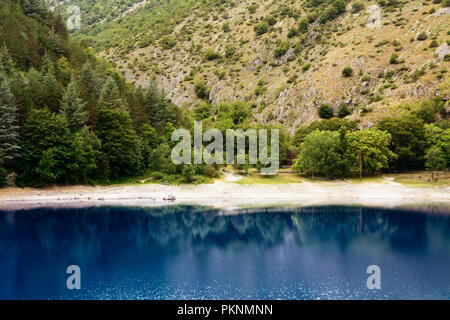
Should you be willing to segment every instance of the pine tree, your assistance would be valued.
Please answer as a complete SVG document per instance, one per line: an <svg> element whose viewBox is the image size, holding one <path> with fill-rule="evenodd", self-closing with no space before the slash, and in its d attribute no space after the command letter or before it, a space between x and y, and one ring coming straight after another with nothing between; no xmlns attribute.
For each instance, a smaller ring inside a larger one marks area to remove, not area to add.
<svg viewBox="0 0 450 320"><path fill-rule="evenodd" d="M112 110L117 109L122 110L126 110L126 105L121 96L119 90L115 81L112 77L108 77L105 84L102 88L100 95L99 102L98 101L99 108L106 108Z"/></svg>
<svg viewBox="0 0 450 320"><path fill-rule="evenodd" d="M55 32L51 31L49 31L48 34L48 38L49 48L52 53L58 56L59 54L60 56L63 52L60 40Z"/></svg>
<svg viewBox="0 0 450 320"><path fill-rule="evenodd" d="M133 94L129 96L128 101L130 108L130 116L132 117L133 125L137 128L141 128L143 125L148 124L149 121L144 109L145 93L142 87L138 87L134 90Z"/></svg>
<svg viewBox="0 0 450 320"><path fill-rule="evenodd" d="M27 78L28 86L30 92L34 107L39 108L43 107L44 105L42 90L41 81L42 80L41 73L37 70L32 67L28 72Z"/></svg>
<svg viewBox="0 0 450 320"><path fill-rule="evenodd" d="M27 15L33 17L39 17L43 19L46 17L47 13L47 7L44 1L45 0L22 0L22 4L23 12Z"/></svg>
<svg viewBox="0 0 450 320"><path fill-rule="evenodd" d="M78 87L80 91L80 97L87 103L86 109L89 113L88 122L89 125L93 125L96 123L98 110L97 109L97 102L99 97L100 89L100 83L98 75L96 71L92 67L91 63L88 61L83 65L78 78Z"/></svg>
<svg viewBox="0 0 450 320"><path fill-rule="evenodd" d="M17 122L20 127L24 123L29 112L32 108L34 104L30 86L28 80L25 75L21 72L16 72L10 79L10 88L12 93L15 98L16 103L18 112L17 113Z"/></svg>
<svg viewBox="0 0 450 320"><path fill-rule="evenodd" d="M41 75L41 93L43 101L44 106L48 107L52 112L57 112L59 108L59 103L61 96L62 89L56 78L54 64L48 56L45 56L43 60L42 70Z"/></svg>
<svg viewBox="0 0 450 320"><path fill-rule="evenodd" d="M8 49L4 43L2 47L0 50L0 73L4 73L5 75L9 76L13 73L14 69L14 64L10 55Z"/></svg>
<svg viewBox="0 0 450 320"><path fill-rule="evenodd" d="M167 101L166 101L163 93L159 91L154 81L151 81L145 97L144 106L145 112L149 120L151 126L155 128L159 133L163 130L167 121Z"/></svg>
<svg viewBox="0 0 450 320"><path fill-rule="evenodd" d="M147 124L146 124L141 127L140 137L141 142L142 162L143 168L148 168L150 164L150 160L152 151L157 148L161 141L161 137L158 134L154 128Z"/></svg>
<svg viewBox="0 0 450 320"><path fill-rule="evenodd" d="M3 163L2 164L2 160L0 157L0 188L6 186L7 184L7 174L6 170L2 167Z"/></svg>
<svg viewBox="0 0 450 320"><path fill-rule="evenodd" d="M99 94L99 83L97 74L89 61L82 66L78 80L79 86L83 94L83 98L86 100L89 100L89 98L98 98Z"/></svg>
<svg viewBox="0 0 450 320"><path fill-rule="evenodd" d="M61 108L61 114L67 118L70 130L75 131L81 129L86 122L88 117L88 115L85 109L85 105L79 97L77 91L75 81L72 80L67 87L63 96Z"/></svg>
<svg viewBox="0 0 450 320"><path fill-rule="evenodd" d="M14 98L10 90L9 84L7 80L0 77L0 157L3 158L7 165L12 165L13 160L17 158L19 149L19 136L16 116L17 108Z"/></svg>

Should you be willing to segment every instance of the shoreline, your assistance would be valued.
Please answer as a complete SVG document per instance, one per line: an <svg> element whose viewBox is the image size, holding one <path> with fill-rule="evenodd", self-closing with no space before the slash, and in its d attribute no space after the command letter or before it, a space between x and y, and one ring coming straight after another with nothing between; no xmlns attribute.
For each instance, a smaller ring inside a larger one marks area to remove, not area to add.
<svg viewBox="0 0 450 320"><path fill-rule="evenodd" d="M330 205L350 205L390 208L423 206L427 207L434 205L450 208L450 186L427 187L406 186L386 179L380 182L363 182L357 184L345 181L321 182L310 182L266 185L262 184L239 184L223 181L217 181L212 184L172 186L171 185L153 184L117 186L78 186L54 187L43 189L23 188L8 188L0 190L0 211L22 210L49 207L54 208L76 208L102 206L124 206L157 207L172 205L197 205L230 211L248 208L285 206L298 207Z"/></svg>

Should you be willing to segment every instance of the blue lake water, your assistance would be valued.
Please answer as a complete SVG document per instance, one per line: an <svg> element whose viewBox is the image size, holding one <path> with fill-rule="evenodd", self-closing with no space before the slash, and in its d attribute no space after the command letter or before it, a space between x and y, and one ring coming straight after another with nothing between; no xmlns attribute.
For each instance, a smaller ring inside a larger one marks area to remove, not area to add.
<svg viewBox="0 0 450 320"><path fill-rule="evenodd" d="M316 207L287 210L273 210L225 216L215 211L192 207L169 207L152 209L129 208L43 209L0 213L0 299L450 299L450 215L405 211L352 207ZM66 269L70 265L78 265L81 270L81 290L68 290ZM365 272L369 265L378 265L381 270L381 290L369 290L365 283L370 275Z"/></svg>

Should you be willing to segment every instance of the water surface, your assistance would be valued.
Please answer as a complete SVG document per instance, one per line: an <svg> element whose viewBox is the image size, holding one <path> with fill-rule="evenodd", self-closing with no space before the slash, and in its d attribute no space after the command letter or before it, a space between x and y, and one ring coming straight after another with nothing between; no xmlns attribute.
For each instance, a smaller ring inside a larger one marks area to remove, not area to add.
<svg viewBox="0 0 450 320"><path fill-rule="evenodd" d="M450 299L450 215L426 214L418 212L350 207L321 207L286 210L274 210L225 216L215 211L192 207L170 207L151 209L121 208L48 209L0 213L0 299ZM66 284L68 265L77 265L81 268L82 290L68 290ZM381 267L381 290L370 290L366 288L367 268L370 264Z"/></svg>

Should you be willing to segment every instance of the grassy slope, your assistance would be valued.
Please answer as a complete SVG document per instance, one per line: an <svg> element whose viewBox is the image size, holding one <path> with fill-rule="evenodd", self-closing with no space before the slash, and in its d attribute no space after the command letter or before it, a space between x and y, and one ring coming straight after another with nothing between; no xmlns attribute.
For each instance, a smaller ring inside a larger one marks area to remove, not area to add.
<svg viewBox="0 0 450 320"><path fill-rule="evenodd" d="M364 177L363 179L353 178L345 179L345 181L355 184L368 183L398 183L406 186L427 187L448 187L450 184L450 174L443 172L434 173L428 172L411 172L413 173L393 174L387 174L375 177ZM243 175L241 180L234 182L237 184L272 184L270 185L297 183L310 182L310 183L333 182L329 180L323 180L311 179L307 177L300 176L294 173L281 173L275 176L262 176L256 173L251 173L248 175Z"/></svg>

